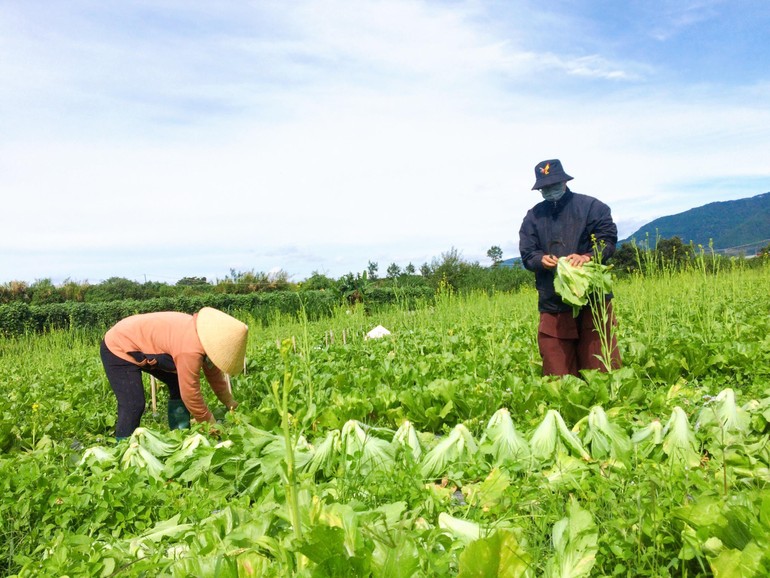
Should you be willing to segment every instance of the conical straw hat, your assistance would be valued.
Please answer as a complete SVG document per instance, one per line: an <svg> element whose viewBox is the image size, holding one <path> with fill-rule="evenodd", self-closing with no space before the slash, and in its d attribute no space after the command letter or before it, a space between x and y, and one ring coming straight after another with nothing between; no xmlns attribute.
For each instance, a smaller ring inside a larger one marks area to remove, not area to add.
<svg viewBox="0 0 770 578"><path fill-rule="evenodd" d="M228 374L234 376L239 374L243 368L247 341L248 327L244 323L225 313L214 308L204 307L198 312L196 323L197 333L206 354L216 367Z"/></svg>

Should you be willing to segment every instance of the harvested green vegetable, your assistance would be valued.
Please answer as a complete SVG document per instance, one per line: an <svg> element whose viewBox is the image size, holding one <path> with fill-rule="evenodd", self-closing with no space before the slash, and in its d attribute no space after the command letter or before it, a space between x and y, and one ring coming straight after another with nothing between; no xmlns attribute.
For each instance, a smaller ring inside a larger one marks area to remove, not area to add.
<svg viewBox="0 0 770 578"><path fill-rule="evenodd" d="M523 435L516 430L509 412L506 408L502 408L494 413L487 426L485 434L488 441L489 450L494 458L496 464L528 459L531 452L528 444Z"/></svg>
<svg viewBox="0 0 770 578"><path fill-rule="evenodd" d="M470 431L462 424L457 424L452 430L449 435L444 438L424 456L421 468L421 473L424 478L434 478L446 472L450 465L457 462L466 457L474 455L477 451L478 447Z"/></svg>
<svg viewBox="0 0 770 578"><path fill-rule="evenodd" d="M694 432L690 424L687 416L680 406L673 407L671 417L663 430L663 450L668 456L669 460L690 468L699 466L701 461L701 455L698 449L698 443Z"/></svg>
<svg viewBox="0 0 770 578"><path fill-rule="evenodd" d="M629 458L632 447L631 439L619 425L611 422L603 408L599 406L593 406L588 415L577 423L573 430L584 431L583 442L590 450L592 457L596 459L613 458L625 461Z"/></svg>
<svg viewBox="0 0 770 578"><path fill-rule="evenodd" d="M538 427L533 432L529 441L532 455L539 460L546 461L555 458L557 453L561 452L574 453L586 460L590 460L591 456L583 446L574 433L569 430L560 413L556 410L549 409Z"/></svg>
<svg viewBox="0 0 770 578"><path fill-rule="evenodd" d="M581 308L588 304L591 293L606 294L612 292L612 277L610 272L611 266L603 265L593 261L589 261L579 268L570 264L566 257L560 257L558 261L554 282L554 289L565 303L572 305L574 315L577 316Z"/></svg>
<svg viewBox="0 0 770 578"><path fill-rule="evenodd" d="M417 432L411 422L406 420L397 430L393 438L393 443L397 445L406 448L408 452L412 455L415 460L419 460L423 452Z"/></svg>

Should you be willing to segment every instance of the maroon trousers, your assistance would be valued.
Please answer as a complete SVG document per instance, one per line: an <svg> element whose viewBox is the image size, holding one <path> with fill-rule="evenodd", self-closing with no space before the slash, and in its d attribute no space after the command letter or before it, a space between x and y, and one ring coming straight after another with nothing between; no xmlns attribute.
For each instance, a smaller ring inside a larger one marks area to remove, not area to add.
<svg viewBox="0 0 770 578"><path fill-rule="evenodd" d="M538 331L538 344L543 363L543 375L579 375L580 370L589 369L607 370L602 350L602 338L594 321L591 307L584 307L576 318L571 311L556 313L541 313ZM607 325L603 328L610 354L610 363L613 370L622 366L615 333L610 331L616 324L611 302L607 301Z"/></svg>

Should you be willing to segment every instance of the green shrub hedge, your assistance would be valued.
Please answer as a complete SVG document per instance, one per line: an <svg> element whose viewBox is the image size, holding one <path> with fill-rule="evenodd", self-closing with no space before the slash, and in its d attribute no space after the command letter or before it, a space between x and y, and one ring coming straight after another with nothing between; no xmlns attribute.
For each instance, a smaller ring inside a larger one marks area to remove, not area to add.
<svg viewBox="0 0 770 578"><path fill-rule="evenodd" d="M261 292L246 294L211 294L173 298L163 297L145 300L127 300L100 302L69 302L34 305L18 302L0 305L0 334L7 337L56 329L106 330L121 319L134 314L164 311L179 311L193 314L206 305L233 314L244 311L265 325L279 314L297 315L303 309L309 320L315 320L331 314L342 302L338 292L319 290L312 290L299 293L291 291ZM406 307L412 307L417 303L432 299L433 291L427 287L387 288L372 287L364 293L364 304L368 309L387 304L396 303Z"/></svg>

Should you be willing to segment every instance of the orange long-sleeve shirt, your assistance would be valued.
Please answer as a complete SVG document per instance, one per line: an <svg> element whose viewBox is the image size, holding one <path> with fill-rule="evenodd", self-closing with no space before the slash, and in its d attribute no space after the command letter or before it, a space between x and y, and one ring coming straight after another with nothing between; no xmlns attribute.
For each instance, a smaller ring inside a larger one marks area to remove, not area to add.
<svg viewBox="0 0 770 578"><path fill-rule="evenodd" d="M176 367L182 400L192 416L199 422L211 420L213 416L205 402L201 391L200 378L201 369L218 399L229 408L235 401L229 390L224 374L212 364L203 362L206 354L198 336L196 328L196 316L178 312L158 312L130 316L117 323L105 334L105 344L111 352L122 359L137 365L142 365L129 353L138 352L149 355L167 354L171 356Z"/></svg>

